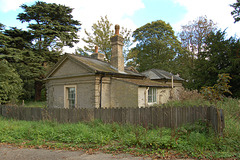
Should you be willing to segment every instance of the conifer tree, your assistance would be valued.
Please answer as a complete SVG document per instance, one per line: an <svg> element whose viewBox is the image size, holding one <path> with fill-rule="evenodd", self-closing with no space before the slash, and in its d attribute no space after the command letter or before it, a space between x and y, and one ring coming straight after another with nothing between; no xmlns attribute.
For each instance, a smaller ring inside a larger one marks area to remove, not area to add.
<svg viewBox="0 0 240 160"><path fill-rule="evenodd" d="M19 14L17 19L19 19L22 23L26 22L28 23L29 33L34 37L32 43L33 44L32 49L33 53L27 52L27 55L31 54L34 56L27 56L28 59L37 58L37 63L40 64L34 67L39 69L36 70L36 75L37 75L34 79L35 96L35 100L41 100L41 91L43 88L43 82L44 76L46 72L46 67L56 63L59 58L62 51L63 46L73 47L74 43L78 43L78 38L77 33L79 30L81 25L79 21L73 19L73 17L71 14L73 9L59 4L42 2L38 0L36 3L30 6L24 4L20 7L25 11Z"/></svg>

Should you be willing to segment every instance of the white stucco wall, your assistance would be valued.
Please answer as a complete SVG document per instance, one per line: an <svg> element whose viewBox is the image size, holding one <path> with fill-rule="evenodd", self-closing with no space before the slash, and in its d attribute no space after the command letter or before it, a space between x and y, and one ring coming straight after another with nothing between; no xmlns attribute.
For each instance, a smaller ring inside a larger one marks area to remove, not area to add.
<svg viewBox="0 0 240 160"><path fill-rule="evenodd" d="M147 87L139 87L138 90L138 106L141 107L146 107L147 103L147 96L146 98L147 94Z"/></svg>
<svg viewBox="0 0 240 160"><path fill-rule="evenodd" d="M170 90L172 89L168 88L159 88L157 91L157 100L158 104L163 104L168 102L170 97Z"/></svg>
<svg viewBox="0 0 240 160"><path fill-rule="evenodd" d="M138 90L138 106L141 107L145 107L150 106L156 104L163 104L168 102L170 98L170 96L171 88L157 88L156 97L156 103L148 103L148 87L139 87Z"/></svg>

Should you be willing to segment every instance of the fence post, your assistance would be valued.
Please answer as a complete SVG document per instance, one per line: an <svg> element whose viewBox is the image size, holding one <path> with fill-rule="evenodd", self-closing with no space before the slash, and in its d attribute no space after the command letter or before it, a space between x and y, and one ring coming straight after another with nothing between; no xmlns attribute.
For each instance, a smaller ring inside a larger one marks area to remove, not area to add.
<svg viewBox="0 0 240 160"><path fill-rule="evenodd" d="M223 130L225 126L224 118L224 114L222 109L217 109L217 114L218 112L217 116L218 114L218 134L221 136L223 136Z"/></svg>
<svg viewBox="0 0 240 160"><path fill-rule="evenodd" d="M0 116L2 116L2 105L0 105Z"/></svg>

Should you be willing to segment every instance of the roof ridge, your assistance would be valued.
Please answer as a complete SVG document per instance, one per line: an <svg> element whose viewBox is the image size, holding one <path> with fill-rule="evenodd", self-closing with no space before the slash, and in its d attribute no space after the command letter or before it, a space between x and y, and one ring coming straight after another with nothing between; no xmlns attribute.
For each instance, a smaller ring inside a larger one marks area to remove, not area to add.
<svg viewBox="0 0 240 160"><path fill-rule="evenodd" d="M101 60L90 57L85 56L78 54L69 54L71 55L80 57L89 59L93 60L97 60L97 61L105 63L111 65L111 64L105 61L101 61Z"/></svg>

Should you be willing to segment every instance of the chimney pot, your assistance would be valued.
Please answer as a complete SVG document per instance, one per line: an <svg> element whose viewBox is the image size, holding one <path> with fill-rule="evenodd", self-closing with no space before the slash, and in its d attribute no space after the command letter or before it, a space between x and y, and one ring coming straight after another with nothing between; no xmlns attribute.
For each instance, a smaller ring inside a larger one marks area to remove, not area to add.
<svg viewBox="0 0 240 160"><path fill-rule="evenodd" d="M115 26L115 35L119 35L119 31L120 27L117 23Z"/></svg>
<svg viewBox="0 0 240 160"><path fill-rule="evenodd" d="M98 47L96 44L95 49L95 54L94 52L91 56L91 58L97 59L103 61L104 61L104 59L105 55L101 53L98 53Z"/></svg>

